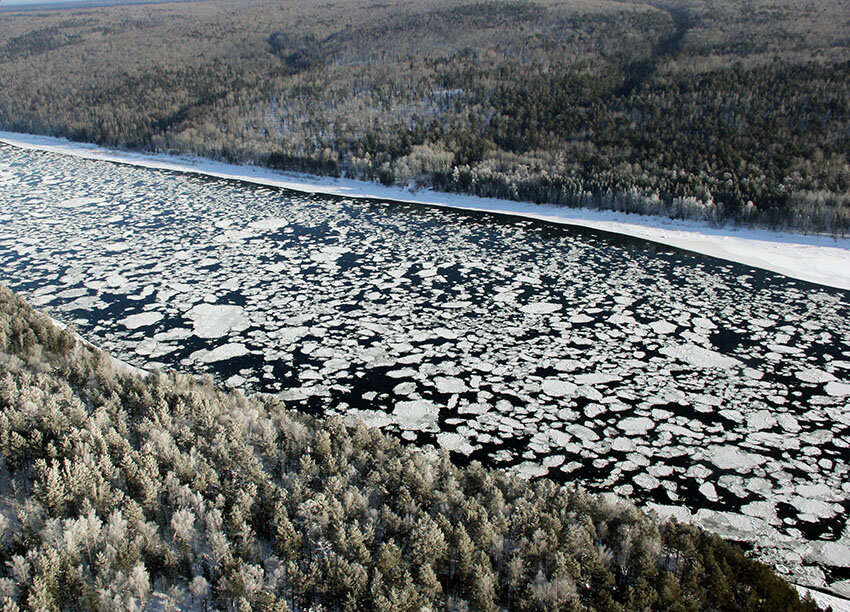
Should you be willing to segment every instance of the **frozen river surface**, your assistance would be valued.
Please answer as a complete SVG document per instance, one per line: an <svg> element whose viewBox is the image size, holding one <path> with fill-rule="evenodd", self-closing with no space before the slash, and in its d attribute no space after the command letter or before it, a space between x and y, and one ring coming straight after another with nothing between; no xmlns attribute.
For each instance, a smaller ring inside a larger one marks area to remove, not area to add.
<svg viewBox="0 0 850 612"><path fill-rule="evenodd" d="M847 293L622 237L497 217L381 202L299 195L277 189L0 147L0 280L115 355L143 368L170 367L212 374L231 387L276 394L294 408L361 419L417 444L448 448L459 462L473 460L629 497L641 505L752 544L755 554L799 582L850 595L850 450L850 305Z"/></svg>

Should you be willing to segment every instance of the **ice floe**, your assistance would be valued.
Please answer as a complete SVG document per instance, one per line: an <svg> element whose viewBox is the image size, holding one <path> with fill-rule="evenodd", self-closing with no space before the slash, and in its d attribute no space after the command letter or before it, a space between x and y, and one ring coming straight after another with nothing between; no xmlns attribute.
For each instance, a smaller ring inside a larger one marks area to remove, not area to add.
<svg viewBox="0 0 850 612"><path fill-rule="evenodd" d="M151 326L157 323L163 319L163 314L159 312L145 312L128 316L120 320L120 323L129 329L134 329Z"/></svg>
<svg viewBox="0 0 850 612"><path fill-rule="evenodd" d="M734 470L743 472L748 471L757 466L761 465L767 461L765 457L746 452L734 446L728 445L719 445L709 447L706 452L709 460L721 470Z"/></svg>
<svg viewBox="0 0 850 612"><path fill-rule="evenodd" d="M696 367L709 368L729 368L742 365L740 361L732 357L726 356L716 351L692 344L669 344L660 349L661 353Z"/></svg>
<svg viewBox="0 0 850 612"><path fill-rule="evenodd" d="M550 314L561 310L561 305L555 303L545 302L533 302L520 307L520 309L523 313L530 314Z"/></svg>
<svg viewBox="0 0 850 612"><path fill-rule="evenodd" d="M207 364L226 360L245 355L250 352L244 344L238 343L229 343L210 350L203 349L196 352L191 355L192 358Z"/></svg>
<svg viewBox="0 0 850 612"><path fill-rule="evenodd" d="M241 331L248 327L248 320L242 307L234 305L198 304L186 313L186 317L193 323L193 333L200 338L218 338L224 336L233 331Z"/></svg>

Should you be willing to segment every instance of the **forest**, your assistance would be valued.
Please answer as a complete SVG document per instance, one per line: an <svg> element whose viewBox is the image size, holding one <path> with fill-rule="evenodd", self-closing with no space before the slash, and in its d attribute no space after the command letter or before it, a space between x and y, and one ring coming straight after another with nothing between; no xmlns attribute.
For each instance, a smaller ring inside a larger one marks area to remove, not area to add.
<svg viewBox="0 0 850 612"><path fill-rule="evenodd" d="M845 0L672 0L650 3L577 0L402 0L390 3L344 0L327 2L250 0L238 3L207 1L2 13L0 33L0 129L56 136L137 150L191 154L282 169L512 199L819 232L844 234L850 226L850 7Z"/></svg>
<svg viewBox="0 0 850 612"><path fill-rule="evenodd" d="M628 610L814 612L819 609L763 565L747 558L742 549L690 525L657 521L623 500L585 493L580 486L560 486L546 480L528 481L474 463L462 469L451 464L447 452L406 446L374 429L335 418L318 420L286 410L275 398L222 391L209 380L172 372L135 373L28 306L23 299L0 286L0 611L56 611L60 610L397 611L624 611Z"/></svg>

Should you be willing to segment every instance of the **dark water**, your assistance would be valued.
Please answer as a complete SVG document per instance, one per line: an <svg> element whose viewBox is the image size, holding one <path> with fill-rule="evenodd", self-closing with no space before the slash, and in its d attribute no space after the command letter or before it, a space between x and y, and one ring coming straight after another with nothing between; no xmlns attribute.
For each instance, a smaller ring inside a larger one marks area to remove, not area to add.
<svg viewBox="0 0 850 612"><path fill-rule="evenodd" d="M848 471L850 352L848 293L620 236L500 217L381 202L301 195L275 189L0 147L0 280L113 354L142 368L171 367L212 374L230 387L278 395L290 405L315 414L341 414L383 427L414 443L447 447L460 464L472 460L626 496L640 503L688 509L718 532L753 542L758 555L819 580L841 577L841 553L847 545Z"/></svg>

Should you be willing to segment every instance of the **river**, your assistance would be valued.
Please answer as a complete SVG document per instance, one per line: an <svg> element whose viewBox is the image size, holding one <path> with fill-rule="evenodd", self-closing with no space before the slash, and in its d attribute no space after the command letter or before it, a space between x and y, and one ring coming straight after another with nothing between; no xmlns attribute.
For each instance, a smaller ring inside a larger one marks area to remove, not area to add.
<svg viewBox="0 0 850 612"><path fill-rule="evenodd" d="M747 544L755 554L795 581L850 595L850 451L850 309L848 293L631 238L496 215L292 192L231 181L22 150L0 144L0 280L117 357L146 369L165 367L210 374L231 388L276 395L294 409L364 420L415 444L446 448L459 464L475 460L529 477L543 477L629 498L641 507L686 520Z"/></svg>

